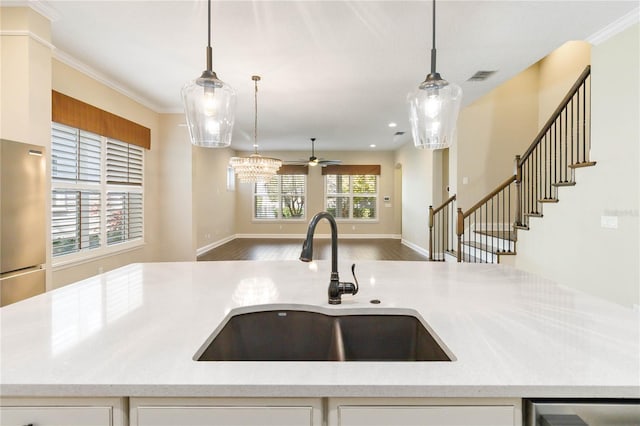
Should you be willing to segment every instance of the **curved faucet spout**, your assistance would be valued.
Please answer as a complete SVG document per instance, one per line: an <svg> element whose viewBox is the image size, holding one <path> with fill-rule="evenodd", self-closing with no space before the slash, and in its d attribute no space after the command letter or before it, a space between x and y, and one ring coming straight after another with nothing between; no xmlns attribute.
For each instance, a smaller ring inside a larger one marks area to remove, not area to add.
<svg viewBox="0 0 640 426"><path fill-rule="evenodd" d="M338 276L337 267L337 256L338 246L337 242L338 236L337 225L334 218L330 213L324 211L316 214L309 223L308 228L307 235L303 245L302 251L299 260L306 262L311 262L313 254L313 238L317 224L320 220L324 218L330 223L331 231L332 270L332 280L335 273L336 280Z"/></svg>
<svg viewBox="0 0 640 426"><path fill-rule="evenodd" d="M337 265L337 251L338 247L337 240L337 225L333 216L327 212L319 212L310 221L306 238L303 244L302 250L299 260L306 262L311 262L313 254L313 238L316 227L319 221L324 218L329 221L331 228L332 268L328 291L329 301L330 304L341 304L341 294L350 294L355 295L358 291L357 279L355 286L353 283L341 282L339 280ZM354 264L352 270L355 279Z"/></svg>

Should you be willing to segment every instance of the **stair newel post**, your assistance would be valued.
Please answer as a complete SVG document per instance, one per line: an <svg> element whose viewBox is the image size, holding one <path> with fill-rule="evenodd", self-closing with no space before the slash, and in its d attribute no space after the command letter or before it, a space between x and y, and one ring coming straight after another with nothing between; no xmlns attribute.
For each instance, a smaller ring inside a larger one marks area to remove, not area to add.
<svg viewBox="0 0 640 426"><path fill-rule="evenodd" d="M521 226L523 222L522 221L522 191L521 187L522 179L522 164L520 164L521 155L515 155L515 172L516 180L515 178L516 186L516 225Z"/></svg>
<svg viewBox="0 0 640 426"><path fill-rule="evenodd" d="M461 208L457 208L457 227L456 231L457 237L457 262L462 262L462 239L464 231L464 218L463 213Z"/></svg>
<svg viewBox="0 0 640 426"><path fill-rule="evenodd" d="M434 260L433 252L434 250L433 237L434 215L434 211L432 205L430 205L429 208L429 260L432 261Z"/></svg>

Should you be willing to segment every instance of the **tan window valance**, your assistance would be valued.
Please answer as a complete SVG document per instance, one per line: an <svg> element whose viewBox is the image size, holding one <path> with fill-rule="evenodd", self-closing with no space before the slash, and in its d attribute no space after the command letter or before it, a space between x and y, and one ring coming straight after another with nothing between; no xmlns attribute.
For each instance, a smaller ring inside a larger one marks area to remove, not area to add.
<svg viewBox="0 0 640 426"><path fill-rule="evenodd" d="M380 175L380 165L328 165L322 168L322 175Z"/></svg>
<svg viewBox="0 0 640 426"><path fill-rule="evenodd" d="M282 175L308 175L308 166L304 165L282 165L278 171L277 170L277 174Z"/></svg>
<svg viewBox="0 0 640 426"><path fill-rule="evenodd" d="M58 92L52 90L52 121L94 133L113 139L150 149L150 129L131 121L108 112Z"/></svg>

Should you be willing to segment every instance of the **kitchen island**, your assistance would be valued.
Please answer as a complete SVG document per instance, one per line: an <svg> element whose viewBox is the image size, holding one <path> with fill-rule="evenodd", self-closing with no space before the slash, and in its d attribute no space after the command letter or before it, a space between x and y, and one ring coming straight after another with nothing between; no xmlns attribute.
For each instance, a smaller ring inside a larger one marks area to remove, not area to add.
<svg viewBox="0 0 640 426"><path fill-rule="evenodd" d="M521 398L640 398L640 313L514 269L498 265L386 261L358 262L355 270L361 287L356 296L344 295L342 305L329 305L326 298L331 265L323 260L309 264L293 261L237 261L132 264L0 309L0 391L5 407L22 398L109 398L132 405L132 424L140 424L133 409L153 398L175 398L185 405L188 398L205 398L209 401L259 398L263 403L282 398L296 398L312 409L317 424L327 400L330 413L336 400L353 398L361 407L368 398L396 399L406 406L430 399L437 402L477 399L499 406L505 401L519 413ZM448 362L197 362L192 357L229 314L267 303L279 309L309 305L347 313L365 309L385 310L402 308L418 314L455 358ZM350 263L341 260L339 267L343 280L350 280Z"/></svg>

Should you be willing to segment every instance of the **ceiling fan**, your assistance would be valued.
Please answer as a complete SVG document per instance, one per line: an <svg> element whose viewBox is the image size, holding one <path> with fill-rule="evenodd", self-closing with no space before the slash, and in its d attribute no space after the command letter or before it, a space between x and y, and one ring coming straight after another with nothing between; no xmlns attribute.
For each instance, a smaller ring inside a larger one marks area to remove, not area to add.
<svg viewBox="0 0 640 426"><path fill-rule="evenodd" d="M334 165L341 164L341 160L326 160L319 158L315 156L315 144L316 138L310 138L312 145L312 150L311 155L308 160L304 160L286 161L285 164L298 165L302 165L315 166L319 165L322 167L329 165Z"/></svg>

